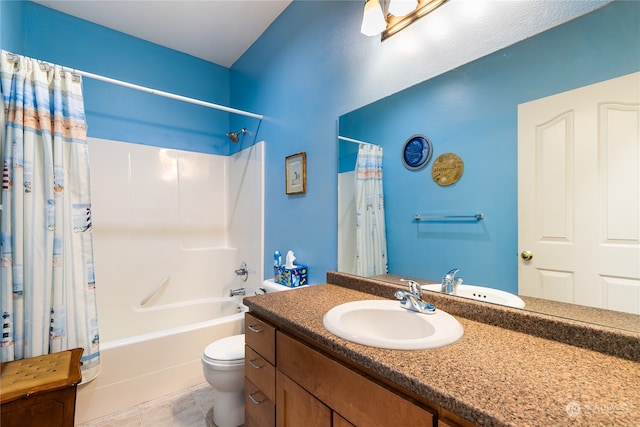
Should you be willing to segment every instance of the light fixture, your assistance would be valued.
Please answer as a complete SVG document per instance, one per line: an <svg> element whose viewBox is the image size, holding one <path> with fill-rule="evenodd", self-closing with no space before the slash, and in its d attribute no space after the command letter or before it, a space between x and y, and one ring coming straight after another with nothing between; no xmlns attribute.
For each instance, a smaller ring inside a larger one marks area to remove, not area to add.
<svg viewBox="0 0 640 427"><path fill-rule="evenodd" d="M382 0L382 5L380 0L366 0L365 2L363 19L361 28L361 32L368 36L373 36L381 34L382 41L407 27L415 21L433 11L448 0Z"/></svg>
<svg viewBox="0 0 640 427"><path fill-rule="evenodd" d="M416 8L418 4L418 0L390 0L389 6L388 10L390 14L398 17L407 15L411 12Z"/></svg>
<svg viewBox="0 0 640 427"><path fill-rule="evenodd" d="M364 8L364 13L362 22L361 31L364 35L373 36L381 33L386 28L387 24L384 18L382 7L379 0L366 0Z"/></svg>

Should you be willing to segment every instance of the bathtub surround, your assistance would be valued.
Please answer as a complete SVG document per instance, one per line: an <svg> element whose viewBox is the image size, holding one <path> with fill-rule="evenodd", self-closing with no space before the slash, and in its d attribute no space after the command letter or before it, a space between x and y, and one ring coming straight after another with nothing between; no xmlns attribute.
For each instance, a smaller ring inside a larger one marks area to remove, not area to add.
<svg viewBox="0 0 640 427"><path fill-rule="evenodd" d="M95 289L92 224L92 208L85 114L81 79L58 66L4 51L0 52L1 100L3 113L7 108L6 123L0 130L0 152L3 164L2 209L0 218L1 240L0 284L2 321L3 325L0 358L2 362L42 355L80 347L84 349L82 359L82 375L85 382L96 377L100 362L99 339Z"/></svg>
<svg viewBox="0 0 640 427"><path fill-rule="evenodd" d="M89 138L93 178L96 273L100 282L98 289L98 310L102 317L102 367L100 377L78 389L77 420L83 422L198 384L204 380L200 359L203 349L214 340L241 333L243 314L237 311L242 297L229 297L229 290L244 287L248 295L253 295L261 285L262 236L263 162L265 143L259 143L230 156L211 155ZM234 273L243 260L248 264L248 280L244 281Z"/></svg>
<svg viewBox="0 0 640 427"><path fill-rule="evenodd" d="M102 332L103 343L197 322L199 306L228 299L230 290L245 286L247 294L252 294L261 282L256 273L260 268L261 251L259 238L261 234L262 154L264 144L259 144L234 156L218 156L89 138L93 176L95 249L96 253L96 274L101 277L98 292L98 310L105 317ZM247 263L249 272L247 283L234 273L242 261Z"/></svg>

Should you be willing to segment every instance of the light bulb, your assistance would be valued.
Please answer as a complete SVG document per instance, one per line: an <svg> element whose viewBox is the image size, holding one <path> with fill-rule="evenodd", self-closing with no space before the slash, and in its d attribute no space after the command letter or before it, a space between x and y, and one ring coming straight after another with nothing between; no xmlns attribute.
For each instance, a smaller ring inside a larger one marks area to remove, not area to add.
<svg viewBox="0 0 640 427"><path fill-rule="evenodd" d="M386 29L386 22L384 18L382 8L379 0L367 0L364 7L364 11L361 29L361 33L368 36L374 36L379 34Z"/></svg>
<svg viewBox="0 0 640 427"><path fill-rule="evenodd" d="M416 6L417 6L418 2L417 0L391 0L389 6L389 13L395 16L404 16L415 10Z"/></svg>

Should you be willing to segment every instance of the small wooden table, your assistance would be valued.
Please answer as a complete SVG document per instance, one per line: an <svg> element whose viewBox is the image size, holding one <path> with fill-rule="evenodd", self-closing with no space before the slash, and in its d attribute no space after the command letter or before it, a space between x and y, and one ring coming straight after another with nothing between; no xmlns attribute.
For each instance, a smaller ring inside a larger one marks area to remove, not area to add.
<svg viewBox="0 0 640 427"><path fill-rule="evenodd" d="M0 363L0 426L5 427L74 427L76 389L81 380L80 360L83 352L83 348L79 348L61 352L8 362Z"/></svg>

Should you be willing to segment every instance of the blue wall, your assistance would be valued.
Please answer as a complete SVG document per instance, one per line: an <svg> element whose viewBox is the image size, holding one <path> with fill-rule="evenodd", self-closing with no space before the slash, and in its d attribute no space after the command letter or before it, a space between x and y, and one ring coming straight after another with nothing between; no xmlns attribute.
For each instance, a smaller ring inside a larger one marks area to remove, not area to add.
<svg viewBox="0 0 640 427"><path fill-rule="evenodd" d="M343 62L347 55L339 41L357 37L359 15L362 9L361 2L309 1L294 1L251 48L232 67L232 102L242 108L266 113L259 136L266 141L265 214L265 277L272 277L273 251L278 250L284 254L289 250L294 250L298 262L309 266L309 280L312 284L325 282L326 271L337 269L337 151L336 134L337 118L341 112L347 111L345 94L349 92L349 78ZM285 190L284 160L286 156L305 150L307 161L307 177L306 194L286 196Z"/></svg>
<svg viewBox="0 0 640 427"><path fill-rule="evenodd" d="M324 282L326 270L336 268L337 242L337 118L350 111L428 78L423 65L441 61L450 64L449 58L434 57L427 48L413 53L398 48L412 35L410 28L382 43L378 38L368 38L359 33L362 9L361 1L317 1L295 0L230 70L57 12L30 2L0 2L0 46L10 51L130 82L263 114L266 118L261 122L157 97L85 79L85 97L90 136L218 154L230 153L258 140L266 140L265 275L270 276L271 252L294 249L299 261L309 265L311 283ZM287 196L284 192L284 157L305 150L308 161L307 191L305 195ZM545 14L543 27L593 9L609 0L596 0L589 2L554 2L552 14ZM223 134L244 126L250 129L242 145L229 145ZM429 23L426 19L413 25L416 29ZM509 33L518 33L519 28L512 28Z"/></svg>
<svg viewBox="0 0 640 427"><path fill-rule="evenodd" d="M405 53L398 48L406 34L401 33L382 43L359 34L362 2L317 2L296 0L232 68L232 102L241 108L264 112L267 116L261 127L261 135L267 142L265 261L265 275L270 276L271 252L294 249L300 261L309 265L312 283L323 282L326 269L336 269L337 245L337 197L338 145L336 141L337 117L394 91L395 82L412 73L411 63L418 68L426 62L440 60L433 57L427 47L412 53ZM448 123L440 123L417 110L405 117L406 121L384 138L395 142L396 147L386 151L389 160L399 159L401 143L413 133L425 133L434 138L438 154L450 149L459 153L467 163L463 180L457 188L437 189L439 199L424 200L423 188L433 183L426 169L420 175L423 185L401 185L387 189L388 204L398 202L389 196L395 193L399 199L412 199L414 204L404 212L401 220L411 226L411 215L442 206L452 210L484 210L488 220L471 228L462 223L458 232L440 229L436 233L414 227L407 231L409 238L434 239L438 244L446 240L448 244L416 253L406 261L412 265L425 263L439 251L445 251L450 257L422 276L436 280L457 260L457 250L469 243L483 247L494 271L499 271L509 258L516 262L515 221L515 199L507 200L495 190L496 183L504 186L507 193L514 194L516 186L515 163L495 171L495 162L514 157L515 142L513 129L501 128L504 117L509 116L515 121L515 111L493 106L494 99L513 96L494 86L483 90L481 84L466 86L464 71L457 71L457 77L450 81L440 79L446 86L431 88L431 108L453 108L442 103L457 101L452 94L474 98L474 109L480 105L484 115L471 122L462 119L470 116L470 105L460 101ZM284 157L300 151L308 152L307 195L287 196L284 191ZM474 67L491 66L501 81L507 83L514 78L508 71L480 60ZM552 40L553 55L562 55L572 41ZM494 283L493 278L473 274L463 276L470 283ZM616 44L632 40L636 33L619 32ZM516 270L510 265L506 280L516 285ZM488 152L498 156L490 162L474 162L475 157L485 158ZM481 184L480 191L470 192L463 187L472 182ZM596 35L580 33L586 40L581 50L587 48ZM387 122L385 115L375 115L368 122ZM638 10L638 3L626 3L615 6ZM532 91L515 96L531 99L538 96ZM534 66L543 71L549 62L547 58ZM516 72L530 64L510 66L509 72ZM553 84L544 89L551 93L562 86ZM470 139L464 128L475 129L475 136ZM577 75L576 86L587 80ZM368 135L345 135L365 140ZM562 8L564 3L556 2L553 8ZM414 79L414 84L427 77ZM507 225L498 230L498 224Z"/></svg>
<svg viewBox="0 0 640 427"><path fill-rule="evenodd" d="M23 11L22 2L12 1L0 1L0 48L11 51L21 51L23 48L22 24L23 20L22 9Z"/></svg>
<svg viewBox="0 0 640 427"><path fill-rule="evenodd" d="M226 68L56 11L31 2L2 2L2 48L23 55L152 88L223 105L230 105L230 71ZM89 136L213 154L229 154L231 147L225 135L231 130L230 114L117 86L91 79L84 78L85 104ZM253 120L244 124L253 132L259 121ZM4 28L7 22L12 22L12 28Z"/></svg>
<svg viewBox="0 0 640 427"><path fill-rule="evenodd" d="M452 266L461 268L461 274L469 283L489 285L513 292L517 292L517 104L627 74L640 70L640 3L619 2L463 66L341 117L340 134L382 145L385 150L384 173L386 217L388 235L389 271L438 281ZM413 134L426 134L435 147L431 163L421 171L409 171L399 162L403 142ZM464 160L464 175L459 182L449 187L440 187L431 179L431 167L436 157L446 152L454 152ZM417 223L410 218L415 214L473 214L478 212L485 213L485 221L433 221Z"/></svg>

